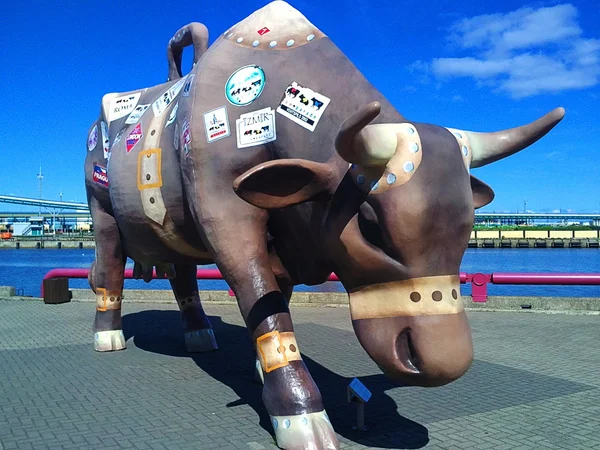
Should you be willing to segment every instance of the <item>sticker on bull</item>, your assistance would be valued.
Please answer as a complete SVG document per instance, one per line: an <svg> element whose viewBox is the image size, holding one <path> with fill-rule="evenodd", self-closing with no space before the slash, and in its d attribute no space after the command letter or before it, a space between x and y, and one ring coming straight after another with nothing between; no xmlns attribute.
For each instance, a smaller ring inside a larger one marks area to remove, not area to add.
<svg viewBox="0 0 600 450"><path fill-rule="evenodd" d="M193 73L188 76L184 86L182 95L185 96L189 96L190 94L191 87L195 76Z"/></svg>
<svg viewBox="0 0 600 450"><path fill-rule="evenodd" d="M109 133L107 124L103 121L101 123L101 132L103 144L103 148L104 158L108 160L110 150L110 146Z"/></svg>
<svg viewBox="0 0 600 450"><path fill-rule="evenodd" d="M249 65L238 69L228 79L225 86L225 94L228 101L235 106L245 106L250 104L260 96L264 89L266 79L265 74L262 68L256 65Z"/></svg>
<svg viewBox="0 0 600 450"><path fill-rule="evenodd" d="M114 149L114 146L118 144L121 140L124 133L128 127L123 127L117 134L114 139L113 142L112 146Z"/></svg>
<svg viewBox="0 0 600 450"><path fill-rule="evenodd" d="M210 143L229 136L230 134L230 127L226 107L223 106L208 112L203 115L206 134L207 142Z"/></svg>
<svg viewBox="0 0 600 450"><path fill-rule="evenodd" d="M275 113L271 107L245 114L236 120L237 142L237 147L242 148L249 147L275 141L276 136Z"/></svg>
<svg viewBox="0 0 600 450"><path fill-rule="evenodd" d="M165 126L165 128L172 124L175 121L178 109L178 107L179 103L177 102L172 110L170 114L167 122Z"/></svg>
<svg viewBox="0 0 600 450"><path fill-rule="evenodd" d="M280 104L277 108L277 112L312 132L314 132L318 123L329 103L330 99L319 93L294 82L286 88L285 92Z"/></svg>
<svg viewBox="0 0 600 450"><path fill-rule="evenodd" d="M171 103L177 96L181 90L187 78L183 78L178 81L165 92L152 104L152 108L155 116L156 117L160 116L168 107Z"/></svg>
<svg viewBox="0 0 600 450"><path fill-rule="evenodd" d="M122 118L129 114L133 111L137 104L142 93L139 92L137 93L123 96L111 99L109 109L107 120L109 122Z"/></svg>
<svg viewBox="0 0 600 450"><path fill-rule="evenodd" d="M258 34L261 36L270 32L270 29L268 27L264 27L259 30L258 29Z"/></svg>
<svg viewBox="0 0 600 450"><path fill-rule="evenodd" d="M89 151L93 151L97 144L98 140L98 127L96 123L93 128L88 137L87 146Z"/></svg>
<svg viewBox="0 0 600 450"><path fill-rule="evenodd" d="M190 126L188 121L187 120L183 122L181 140L182 149L185 155L188 156L191 149L191 139Z"/></svg>
<svg viewBox="0 0 600 450"><path fill-rule="evenodd" d="M144 105L138 105L129 116L125 122L127 124L133 124L137 123L145 112L150 106L151 105L148 104Z"/></svg>
<svg viewBox="0 0 600 450"><path fill-rule="evenodd" d="M131 131L127 137L126 142L126 151L128 155L130 152L138 142L142 139L143 133L141 124L137 124L133 130Z"/></svg>
<svg viewBox="0 0 600 450"><path fill-rule="evenodd" d="M109 184L107 173L107 169L106 168L95 163L94 162L93 175L93 182L101 186L108 188Z"/></svg>

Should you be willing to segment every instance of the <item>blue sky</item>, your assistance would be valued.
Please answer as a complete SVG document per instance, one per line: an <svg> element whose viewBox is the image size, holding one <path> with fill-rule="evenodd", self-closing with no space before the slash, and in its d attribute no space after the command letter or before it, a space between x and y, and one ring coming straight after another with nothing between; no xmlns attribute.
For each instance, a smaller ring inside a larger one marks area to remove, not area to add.
<svg viewBox="0 0 600 450"><path fill-rule="evenodd" d="M560 105L566 108L567 116L549 136L517 155L472 172L493 187L497 197L484 211L522 211L524 199L530 211L542 212L560 209L582 212L600 211L598 122L600 118L600 9L596 0L570 2L488 2L465 0L459 2L411 0L348 1L334 0L323 1L293 0L288 2L301 11L342 49L365 76L410 120L478 131L492 131L523 124ZM64 201L85 201L82 167L86 155L87 130L98 115L101 97L107 92L120 92L159 84L167 78L166 43L177 29L192 21L204 22L211 34L211 43L229 27L269 2L260 1L226 2L169 2L152 0L120 2L64 2L36 0L6 3L0 18L0 93L5 102L0 109L0 194L38 197L37 173L41 159L43 167L43 198L58 199L62 189ZM0 210L15 209L5 203Z"/></svg>

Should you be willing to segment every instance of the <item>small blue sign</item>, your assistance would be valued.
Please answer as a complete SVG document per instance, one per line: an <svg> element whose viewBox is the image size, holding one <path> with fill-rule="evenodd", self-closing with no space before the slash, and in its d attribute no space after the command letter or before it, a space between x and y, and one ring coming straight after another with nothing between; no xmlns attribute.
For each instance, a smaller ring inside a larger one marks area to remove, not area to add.
<svg viewBox="0 0 600 450"><path fill-rule="evenodd" d="M354 378L348 387L349 391L360 400L365 403L368 402L372 395L372 393L365 387L363 383L356 378Z"/></svg>
<svg viewBox="0 0 600 450"><path fill-rule="evenodd" d="M235 106L245 106L250 104L260 96L264 89L266 79L265 74L262 68L256 65L248 65L236 70L228 79L225 86L225 94L228 101Z"/></svg>

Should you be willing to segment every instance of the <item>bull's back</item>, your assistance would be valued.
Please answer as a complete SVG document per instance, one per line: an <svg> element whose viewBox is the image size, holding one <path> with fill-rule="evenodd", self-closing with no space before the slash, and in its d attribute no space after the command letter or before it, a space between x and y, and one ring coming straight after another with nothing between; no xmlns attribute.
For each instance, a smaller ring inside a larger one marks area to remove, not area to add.
<svg viewBox="0 0 600 450"><path fill-rule="evenodd" d="M111 211L115 218L124 239L125 252L131 257L139 261L200 262L208 258L200 243L182 188L178 156L176 148L178 102L187 101L181 95L186 80L182 80L123 94L110 94L104 97L98 128L102 128L101 122L107 123L109 154L105 152L104 144L88 154L86 165L86 179L92 177L88 182L101 198L109 197ZM107 185L99 185L92 176L103 164L106 171Z"/></svg>

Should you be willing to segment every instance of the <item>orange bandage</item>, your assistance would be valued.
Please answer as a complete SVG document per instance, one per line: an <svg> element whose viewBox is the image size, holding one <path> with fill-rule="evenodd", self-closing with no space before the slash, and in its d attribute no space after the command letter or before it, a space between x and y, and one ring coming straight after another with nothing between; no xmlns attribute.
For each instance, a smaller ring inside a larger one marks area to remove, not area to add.
<svg viewBox="0 0 600 450"><path fill-rule="evenodd" d="M268 373L279 368L287 366L289 361L302 360L295 337L294 332L286 332L272 331L261 336L257 339L256 344L258 356L264 371Z"/></svg>

